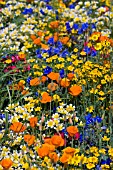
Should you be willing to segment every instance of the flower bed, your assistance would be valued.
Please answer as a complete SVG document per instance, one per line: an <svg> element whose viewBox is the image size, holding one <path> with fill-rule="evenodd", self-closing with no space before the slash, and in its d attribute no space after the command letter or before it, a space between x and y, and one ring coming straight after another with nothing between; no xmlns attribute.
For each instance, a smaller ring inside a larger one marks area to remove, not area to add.
<svg viewBox="0 0 113 170"><path fill-rule="evenodd" d="M0 0L0 55L0 74L1 78L0 83L1 90L0 91L1 98L0 109L0 170L11 170L15 169L20 170L24 169L29 170L75 170L73 169L85 170L89 169L96 170L100 170L113 169L113 78L113 5L111 1L106 0L94 1L62 0L18 0L8 1Z"/></svg>

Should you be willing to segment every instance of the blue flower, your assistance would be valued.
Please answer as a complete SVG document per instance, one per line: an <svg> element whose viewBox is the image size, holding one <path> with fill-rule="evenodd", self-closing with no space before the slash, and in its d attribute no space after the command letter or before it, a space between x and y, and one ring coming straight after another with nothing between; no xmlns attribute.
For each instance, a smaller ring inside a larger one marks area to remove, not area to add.
<svg viewBox="0 0 113 170"><path fill-rule="evenodd" d="M26 81L29 85L30 83L30 79L31 81L32 77L28 77Z"/></svg>
<svg viewBox="0 0 113 170"><path fill-rule="evenodd" d="M79 35L83 33L83 29L81 27L80 29L79 27L78 32Z"/></svg>
<svg viewBox="0 0 113 170"><path fill-rule="evenodd" d="M95 122L101 123L102 122L102 118L98 116L97 115L94 119L94 123Z"/></svg>
<svg viewBox="0 0 113 170"><path fill-rule="evenodd" d="M55 41L54 43L54 37L51 37L50 39L49 37L48 44L53 45L54 45Z"/></svg>
<svg viewBox="0 0 113 170"><path fill-rule="evenodd" d="M84 51L87 53L85 54L89 54L91 51L91 49L89 47L85 46L84 49Z"/></svg>
<svg viewBox="0 0 113 170"><path fill-rule="evenodd" d="M93 22L91 25L92 29L96 29L96 26Z"/></svg>
<svg viewBox="0 0 113 170"><path fill-rule="evenodd" d="M79 25L75 23L73 25L73 29L76 30L79 28Z"/></svg>
<svg viewBox="0 0 113 170"><path fill-rule="evenodd" d="M86 31L89 26L89 24L87 23L83 23L81 29L84 31Z"/></svg>
<svg viewBox="0 0 113 170"><path fill-rule="evenodd" d="M53 8L53 7L47 4L46 6L48 10L52 10Z"/></svg>
<svg viewBox="0 0 113 170"><path fill-rule="evenodd" d="M40 12L42 15L46 15L46 14L41 8Z"/></svg>
<svg viewBox="0 0 113 170"><path fill-rule="evenodd" d="M41 59L42 57L42 55L40 54L35 55L37 56L37 58Z"/></svg>
<svg viewBox="0 0 113 170"><path fill-rule="evenodd" d="M52 68L48 66L44 69L44 75L46 75L50 73L51 71L52 73Z"/></svg>
<svg viewBox="0 0 113 170"><path fill-rule="evenodd" d="M69 54L68 50L64 50L61 54L61 57L65 58L68 54L69 56Z"/></svg>
<svg viewBox="0 0 113 170"><path fill-rule="evenodd" d="M38 49L34 52L37 54L41 53L40 52L40 49Z"/></svg>
<svg viewBox="0 0 113 170"><path fill-rule="evenodd" d="M74 3L70 5L69 6L70 9L74 9L75 7L75 3Z"/></svg>
<svg viewBox="0 0 113 170"><path fill-rule="evenodd" d="M35 92L35 95L37 98L39 94L37 93L39 92Z"/></svg>
<svg viewBox="0 0 113 170"><path fill-rule="evenodd" d="M65 23L66 27L66 29L69 33L71 30L71 28L69 22L67 22Z"/></svg>
<svg viewBox="0 0 113 170"><path fill-rule="evenodd" d="M59 71L60 77L63 78L65 77L64 73L65 75L64 69L63 69Z"/></svg>
<svg viewBox="0 0 113 170"><path fill-rule="evenodd" d="M32 14L33 13L33 9L31 8L25 8L23 12L21 13L25 15L28 14Z"/></svg>
<svg viewBox="0 0 113 170"><path fill-rule="evenodd" d="M97 55L97 51L96 50L92 50L91 52L91 56L94 57Z"/></svg>
<svg viewBox="0 0 113 170"><path fill-rule="evenodd" d="M57 42L57 46L59 49L61 51L63 47L62 43L59 41Z"/></svg>

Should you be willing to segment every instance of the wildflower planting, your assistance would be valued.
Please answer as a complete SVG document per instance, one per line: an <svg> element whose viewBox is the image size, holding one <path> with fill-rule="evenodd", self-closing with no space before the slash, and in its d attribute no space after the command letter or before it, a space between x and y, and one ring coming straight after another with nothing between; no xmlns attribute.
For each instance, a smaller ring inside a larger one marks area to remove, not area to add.
<svg viewBox="0 0 113 170"><path fill-rule="evenodd" d="M79 0L8 0L0 0L0 95L1 99L0 106L0 170L90 170L102 170L113 169L113 2L109 0L97 0L93 1Z"/></svg>

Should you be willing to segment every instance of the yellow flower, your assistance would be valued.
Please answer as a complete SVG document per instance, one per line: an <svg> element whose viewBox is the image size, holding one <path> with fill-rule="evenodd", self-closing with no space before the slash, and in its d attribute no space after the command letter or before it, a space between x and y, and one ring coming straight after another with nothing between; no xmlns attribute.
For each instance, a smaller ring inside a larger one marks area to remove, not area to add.
<svg viewBox="0 0 113 170"><path fill-rule="evenodd" d="M94 107L92 106L89 107L88 108L87 106L86 111L91 113L92 111L93 113Z"/></svg>
<svg viewBox="0 0 113 170"><path fill-rule="evenodd" d="M79 54L83 56L87 54L85 53L87 52L83 51Z"/></svg>
<svg viewBox="0 0 113 170"><path fill-rule="evenodd" d="M59 95L55 94L54 96L53 94L53 100L56 101L61 101L61 99Z"/></svg>
<svg viewBox="0 0 113 170"><path fill-rule="evenodd" d="M104 141L109 141L111 139L106 137L108 136L105 136L101 139Z"/></svg>
<svg viewBox="0 0 113 170"><path fill-rule="evenodd" d="M105 149L101 149L100 148L99 153L106 154L106 150Z"/></svg>
<svg viewBox="0 0 113 170"><path fill-rule="evenodd" d="M93 157L89 157L87 161L88 163L92 163L90 162L94 163L98 163L98 158L94 156Z"/></svg>
<svg viewBox="0 0 113 170"><path fill-rule="evenodd" d="M102 48L102 44L101 43L97 43L94 47L96 50L100 50Z"/></svg>
<svg viewBox="0 0 113 170"><path fill-rule="evenodd" d="M23 161L23 165L22 168L28 169L29 168L29 164L26 162L25 164Z"/></svg>
<svg viewBox="0 0 113 170"><path fill-rule="evenodd" d="M95 34L91 36L91 40L96 41L98 40L98 35Z"/></svg>
<svg viewBox="0 0 113 170"><path fill-rule="evenodd" d="M74 68L71 64L69 67L68 65L68 70L71 71L75 70L74 69Z"/></svg>
<svg viewBox="0 0 113 170"><path fill-rule="evenodd" d="M107 83L106 80L102 79L101 82L101 84L106 84Z"/></svg>
<svg viewBox="0 0 113 170"><path fill-rule="evenodd" d="M12 63L12 60L11 59L8 59L4 62L8 64Z"/></svg>
<svg viewBox="0 0 113 170"><path fill-rule="evenodd" d="M102 91L101 90L98 94L101 96L104 96L106 94Z"/></svg>
<svg viewBox="0 0 113 170"><path fill-rule="evenodd" d="M110 166L106 164L102 165L101 166L102 170L105 170L110 168Z"/></svg>
<svg viewBox="0 0 113 170"><path fill-rule="evenodd" d="M109 155L113 157L113 148L110 148L108 152L109 154Z"/></svg>
<svg viewBox="0 0 113 170"><path fill-rule="evenodd" d="M75 47L73 51L75 52L78 52L78 49L76 48Z"/></svg>
<svg viewBox="0 0 113 170"><path fill-rule="evenodd" d="M88 163L87 165L86 163L86 167L89 169L91 169L95 167L96 166L92 163Z"/></svg>

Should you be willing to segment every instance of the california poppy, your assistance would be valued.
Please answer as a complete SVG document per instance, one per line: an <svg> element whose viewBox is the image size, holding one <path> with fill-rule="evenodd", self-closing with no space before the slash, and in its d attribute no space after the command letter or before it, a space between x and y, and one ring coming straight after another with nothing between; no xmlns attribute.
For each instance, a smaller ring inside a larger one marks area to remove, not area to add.
<svg viewBox="0 0 113 170"><path fill-rule="evenodd" d="M69 159L71 156L72 155L66 154L64 153L60 158L60 162L64 163L63 164L67 163Z"/></svg>
<svg viewBox="0 0 113 170"><path fill-rule="evenodd" d="M37 45L41 45L41 39L39 38L37 38L32 42Z"/></svg>
<svg viewBox="0 0 113 170"><path fill-rule="evenodd" d="M50 91L54 91L57 90L58 86L58 84L51 82L53 83L49 83L47 87Z"/></svg>
<svg viewBox="0 0 113 170"><path fill-rule="evenodd" d="M55 147L64 146L64 140L61 136L57 135L54 135L53 137L52 135L51 142Z"/></svg>
<svg viewBox="0 0 113 170"><path fill-rule="evenodd" d="M11 159L7 158L3 159L2 160L0 163L0 164L3 168L7 170L11 167L13 163Z"/></svg>
<svg viewBox="0 0 113 170"><path fill-rule="evenodd" d="M22 132L26 130L26 126L24 125L20 122L14 122L10 127L9 129L17 133Z"/></svg>
<svg viewBox="0 0 113 170"><path fill-rule="evenodd" d="M69 93L73 96L78 96L82 91L82 90L81 86L75 85L73 85L73 86L69 88Z"/></svg>
<svg viewBox="0 0 113 170"><path fill-rule="evenodd" d="M33 129L37 124L37 117L32 117L28 120L30 121L30 125Z"/></svg>
<svg viewBox="0 0 113 170"><path fill-rule="evenodd" d="M58 73L52 72L47 75L49 79L50 78L52 80L56 80L58 83L60 79L60 74Z"/></svg>
<svg viewBox="0 0 113 170"><path fill-rule="evenodd" d="M40 79L36 77L36 78L30 80L30 85L32 86L36 86L40 84Z"/></svg>
<svg viewBox="0 0 113 170"><path fill-rule="evenodd" d="M38 31L37 33L40 38L43 34L43 32L42 31Z"/></svg>
<svg viewBox="0 0 113 170"><path fill-rule="evenodd" d="M78 128L75 126L69 126L68 128L67 126L67 131L70 136L73 137L74 137L77 132L78 132Z"/></svg>
<svg viewBox="0 0 113 170"><path fill-rule="evenodd" d="M53 38L54 36L54 42L57 42L58 40L58 36L60 35L56 32L55 31Z"/></svg>
<svg viewBox="0 0 113 170"><path fill-rule="evenodd" d="M52 21L50 24L50 26L53 30L54 29L58 28L59 24L59 21Z"/></svg>
<svg viewBox="0 0 113 170"><path fill-rule="evenodd" d="M35 137L36 136L32 135L27 134L29 135L24 135L24 141L27 142L28 146L30 146L34 143L35 139Z"/></svg>
<svg viewBox="0 0 113 170"><path fill-rule="evenodd" d="M44 92L42 95L42 99L40 101L41 103L45 103L50 102L52 101L52 97L50 96L49 95L47 92Z"/></svg>
<svg viewBox="0 0 113 170"><path fill-rule="evenodd" d="M56 148L52 145L47 144L43 144L41 148L38 148L37 153L38 151L38 155L42 158L49 155L49 153L53 152L55 149Z"/></svg>
<svg viewBox="0 0 113 170"><path fill-rule="evenodd" d="M68 73L67 76L69 80L72 80L74 78L74 74L72 73Z"/></svg>
<svg viewBox="0 0 113 170"><path fill-rule="evenodd" d="M47 35L49 36L45 36L44 38L46 42L53 36Z"/></svg>
<svg viewBox="0 0 113 170"><path fill-rule="evenodd" d="M41 48L47 50L49 49L48 45L41 43Z"/></svg>
<svg viewBox="0 0 113 170"><path fill-rule="evenodd" d="M59 159L58 154L57 156L56 152L51 152L49 155L50 159L54 162L56 163Z"/></svg>
<svg viewBox="0 0 113 170"><path fill-rule="evenodd" d="M37 38L34 34L31 34L30 37L33 41Z"/></svg>
<svg viewBox="0 0 113 170"><path fill-rule="evenodd" d="M69 87L70 83L70 80L66 78L64 78L60 80L60 84L61 86L67 88L65 87Z"/></svg>
<svg viewBox="0 0 113 170"><path fill-rule="evenodd" d="M76 148L68 147L64 149L63 148L63 152L72 156L74 155L75 149Z"/></svg>
<svg viewBox="0 0 113 170"><path fill-rule="evenodd" d="M60 39L61 43L65 45L65 43L66 45L69 40L69 37L63 37L61 38Z"/></svg>
<svg viewBox="0 0 113 170"><path fill-rule="evenodd" d="M46 76L42 76L41 78L41 82L44 83L46 82L48 78Z"/></svg>

